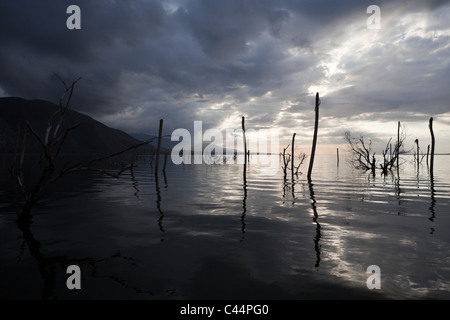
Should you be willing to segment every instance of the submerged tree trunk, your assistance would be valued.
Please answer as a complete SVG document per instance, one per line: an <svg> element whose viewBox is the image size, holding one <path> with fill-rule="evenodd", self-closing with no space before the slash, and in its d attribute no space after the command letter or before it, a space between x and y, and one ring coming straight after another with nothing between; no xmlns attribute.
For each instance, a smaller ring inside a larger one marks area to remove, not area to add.
<svg viewBox="0 0 450 320"><path fill-rule="evenodd" d="M419 164L420 160L419 159L420 153L419 140L417 139L415 140L416 146L416 150L417 152L416 157L417 157L416 159L417 167L419 167Z"/></svg>
<svg viewBox="0 0 450 320"><path fill-rule="evenodd" d="M433 130L433 117L431 117L429 121L429 128L431 136L431 148L430 167L430 172L431 176L433 176L434 162L435 144L435 138Z"/></svg>
<svg viewBox="0 0 450 320"><path fill-rule="evenodd" d="M375 153L373 153L372 158L371 169L373 176L375 176L376 162Z"/></svg>
<svg viewBox="0 0 450 320"><path fill-rule="evenodd" d="M339 153L339 148L337 148L337 166L339 167L340 162Z"/></svg>
<svg viewBox="0 0 450 320"><path fill-rule="evenodd" d="M244 150L244 157L245 165L247 165L247 142L246 138L245 123L245 117L242 117L242 126L243 134Z"/></svg>
<svg viewBox="0 0 450 320"><path fill-rule="evenodd" d="M294 177L294 162L295 156L294 158L295 146L294 148L296 133L294 133L292 138L291 153L292 154L291 157L292 158L291 163L291 170L292 180Z"/></svg>
<svg viewBox="0 0 450 320"><path fill-rule="evenodd" d="M399 164L400 142L400 133L401 123L402 122L398 121L398 127L397 138L396 155L396 160L397 172L399 169Z"/></svg>
<svg viewBox="0 0 450 320"><path fill-rule="evenodd" d="M312 146L311 155L308 172L307 177L310 182L314 163L315 155L317 140L318 129L319 119L319 108L321 101L320 103L319 93L316 93L315 112L315 125L313 141Z"/></svg>
<svg viewBox="0 0 450 320"><path fill-rule="evenodd" d="M166 152L164 156L164 162L163 169L163 173L165 173L167 162L168 157L168 153Z"/></svg>
<svg viewBox="0 0 450 320"><path fill-rule="evenodd" d="M162 135L163 123L163 119L160 119L159 132L158 137L158 141L156 157L155 170L155 172L158 172L159 165L159 161L161 145Z"/></svg>

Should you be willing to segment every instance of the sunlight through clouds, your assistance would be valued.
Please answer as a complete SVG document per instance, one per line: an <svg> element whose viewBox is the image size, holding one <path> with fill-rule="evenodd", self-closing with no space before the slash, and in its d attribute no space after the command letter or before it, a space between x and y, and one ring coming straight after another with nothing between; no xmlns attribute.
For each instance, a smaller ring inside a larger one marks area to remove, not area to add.
<svg viewBox="0 0 450 320"><path fill-rule="evenodd" d="M308 136L314 109L314 96L318 91L322 99L321 115L329 120L321 122L320 145L335 144L337 138L329 136L346 130L370 132L374 138L385 136L382 122L411 121L411 131L421 139L428 139L428 133L422 127L432 115L443 131L450 129L447 120L439 121L440 116L449 110L450 93L447 87L450 80L450 8L448 2L392 1L381 5L381 29L371 30L366 25L368 3L348 1L344 3L321 1L310 3L276 0L268 2L200 0L186 1L161 1L136 2L131 6L117 2L102 6L104 2L75 1L83 10L83 28L77 33L69 33L52 20L43 24L42 18L49 14L44 6L36 6L33 14L21 14L19 6L11 2L2 2L0 9L0 26L10 31L0 35L2 46L0 50L0 94L54 100L60 93L61 85L53 73L59 74L68 81L79 76L83 76L74 99L74 108L127 132L153 133L160 118L164 118L167 131L188 127L196 120L221 128L239 126L239 118L245 114L252 127L276 127L286 134L279 137L287 143L293 132L305 131L304 136ZM437 147L441 152L449 152L450 138L445 136ZM350 118L362 114L372 114L362 122L349 122ZM66 8L62 3L56 2L51 14ZM46 40L42 43L31 39L41 39L44 31ZM100 5L102 14L96 14Z"/></svg>

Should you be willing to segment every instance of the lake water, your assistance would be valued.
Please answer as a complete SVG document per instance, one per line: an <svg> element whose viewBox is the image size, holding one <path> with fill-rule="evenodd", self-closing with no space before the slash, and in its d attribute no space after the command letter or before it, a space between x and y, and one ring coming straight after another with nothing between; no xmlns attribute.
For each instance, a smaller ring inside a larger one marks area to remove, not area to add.
<svg viewBox="0 0 450 320"><path fill-rule="evenodd" d="M93 173L76 174L48 189L44 198L35 208L32 227L26 232L18 228L7 170L2 170L0 196L0 298L5 299L235 299L450 299L450 156L436 156L434 179L431 183L426 164L416 168L411 157L405 156L397 179L397 173L385 177L351 169L342 156L339 168L334 156L317 156L311 185L304 175L284 181L282 173L265 173L252 157L244 180L243 165L168 165L165 175L160 173L156 179L147 160L141 158L133 175L128 174L116 179ZM78 265L81 269L81 290L67 290L67 265ZM380 266L381 289L368 290L366 269L372 265Z"/></svg>

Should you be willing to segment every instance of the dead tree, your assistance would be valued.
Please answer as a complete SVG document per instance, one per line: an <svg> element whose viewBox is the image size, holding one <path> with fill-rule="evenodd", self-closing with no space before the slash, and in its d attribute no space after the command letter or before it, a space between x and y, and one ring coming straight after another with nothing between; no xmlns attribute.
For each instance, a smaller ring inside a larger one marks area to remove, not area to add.
<svg viewBox="0 0 450 320"><path fill-rule="evenodd" d="M308 158L307 157L306 153L302 152L298 155L299 162L297 166L295 166L295 175L297 175L298 177L299 171L299 170L304 161ZM300 174L302 174L301 171Z"/></svg>
<svg viewBox="0 0 450 320"><path fill-rule="evenodd" d="M309 182L310 180L311 182L311 175L312 173L315 156L316 147L317 141L318 130L319 120L319 107L321 103L319 96L319 93L316 93L315 110L315 123L313 141L312 146L311 155L308 172L307 177Z"/></svg>
<svg viewBox="0 0 450 320"><path fill-rule="evenodd" d="M297 155L298 163L297 165L293 164L296 157L293 153L291 154L286 152L289 148L291 145L288 145L287 147L283 149L283 152L279 154L282 158L282 164L281 166L283 171L284 179L286 179L288 170L291 170L291 173L292 179L294 175L298 176L298 175L303 173L299 171L299 170L308 156L305 152L301 152ZM291 147L291 151L293 152L295 150ZM294 140L295 134L293 137L293 142Z"/></svg>
<svg viewBox="0 0 450 320"><path fill-rule="evenodd" d="M118 170L108 170L98 167L97 164L114 157L122 155L152 142L152 139L129 147L123 150L103 157L90 160L87 164L77 163L71 164L66 162L63 166L59 159L62 149L67 139L71 132L79 127L78 124L63 130L61 129L64 118L69 108L75 85L82 78L79 78L68 87L64 82L65 90L60 100L58 111L50 117L44 137L40 136L33 127L27 120L26 124L31 136L38 141L41 151L41 163L40 170L37 181L29 187L23 171L24 161L24 156L26 152L26 139L29 133L25 133L24 137L19 165L17 171L16 155L10 171L14 187L21 195L21 208L17 208L18 219L17 220L19 224L29 224L31 220L31 210L40 199L45 189L48 185L58 181L69 174L81 171L92 171L118 178L126 171L131 169L130 165L125 166ZM21 135L19 128L17 135ZM18 144L15 149L18 150ZM133 161L130 162L134 165Z"/></svg>
<svg viewBox="0 0 450 320"><path fill-rule="evenodd" d="M416 144L416 151L414 153L414 157L418 168L420 164L421 164L423 160L427 155L422 152L421 154L420 150L421 150L419 145L419 141L417 138L414 143Z"/></svg>
<svg viewBox="0 0 450 320"><path fill-rule="evenodd" d="M344 138L348 143L352 152L352 156L351 160L353 167L367 171L370 170L374 173L376 168L375 152L372 152L372 142L370 139L368 144L364 141L364 137L362 136L359 138L353 138L350 132L346 132Z"/></svg>
<svg viewBox="0 0 450 320"><path fill-rule="evenodd" d="M155 173L157 174L159 167L159 160L161 148L162 133L163 127L163 119L160 119L159 130L158 137L158 141L156 155Z"/></svg>
<svg viewBox="0 0 450 320"><path fill-rule="evenodd" d="M296 133L294 133L292 139L292 144L291 149L292 147L291 153L292 157L291 164L291 173L293 179L294 173L294 167L295 167L294 163L295 145L295 141Z"/></svg>
<svg viewBox="0 0 450 320"><path fill-rule="evenodd" d="M379 165L384 175L386 175L395 165L399 170L399 159L401 154L404 153L404 142L406 138L406 135L399 121L398 126L397 137L397 141L393 148L391 143L392 139L390 139L385 148L382 152L383 156L383 163Z"/></svg>
<svg viewBox="0 0 450 320"><path fill-rule="evenodd" d="M247 165L247 141L246 137L245 122L245 117L242 117L242 127L243 135L244 151L244 157L245 165Z"/></svg>
<svg viewBox="0 0 450 320"><path fill-rule="evenodd" d="M399 172L399 159L400 149L399 151L400 145L400 137L401 127L401 123L402 122L398 121L397 136L397 144L396 149L397 157L396 162L397 172Z"/></svg>
<svg viewBox="0 0 450 320"><path fill-rule="evenodd" d="M357 138L353 138L349 132L345 132L345 139L348 143L351 149L352 155L352 166L358 169L370 170L374 173L377 166L375 156L375 152L372 151L372 142L370 139L368 144L364 141L364 137ZM399 166L399 158L402 153L404 153L404 142L406 138L406 135L399 122L396 144L393 146L391 142L393 138L390 138L382 152L383 159L379 166L379 167L384 175L391 171L394 166Z"/></svg>
<svg viewBox="0 0 450 320"><path fill-rule="evenodd" d="M398 146L396 145L393 149L391 144L392 138L391 138L384 149L382 150L383 160L383 161L380 165L380 170L381 168L383 174L386 175L397 163L399 154L397 150L399 150Z"/></svg>
<svg viewBox="0 0 450 320"><path fill-rule="evenodd" d="M340 161L339 152L339 148L337 148L337 167L339 167Z"/></svg>
<svg viewBox="0 0 450 320"><path fill-rule="evenodd" d="M429 128L431 136L431 149L430 168L430 173L431 177L433 177L434 163L435 143L435 137L433 129L433 117L431 117L429 121Z"/></svg>
<svg viewBox="0 0 450 320"><path fill-rule="evenodd" d="M282 167L285 181L287 176L287 171L289 167L289 164L292 159L291 160L291 156L288 152L287 154L286 151L289 147L290 145L287 146L287 147L283 149L282 157L283 159Z"/></svg>

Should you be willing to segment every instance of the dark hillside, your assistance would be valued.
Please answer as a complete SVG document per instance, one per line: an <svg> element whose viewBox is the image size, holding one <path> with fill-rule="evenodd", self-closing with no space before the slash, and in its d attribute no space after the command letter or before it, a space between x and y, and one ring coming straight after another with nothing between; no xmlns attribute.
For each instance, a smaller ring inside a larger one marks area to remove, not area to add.
<svg viewBox="0 0 450 320"><path fill-rule="evenodd" d="M69 109L66 114L60 130L63 130L77 124L81 124L78 128L72 131L68 137L62 149L62 154L77 154L97 156L108 155L125 149L140 142L124 132L107 126L84 114ZM0 98L0 153L13 153L15 148L17 127L20 118L22 122L21 127L21 142L25 132L30 132L26 125L25 121L28 121L39 135L44 139L49 120L53 114L59 110L59 106L50 102L41 100L28 100L20 98ZM39 144L35 138L30 135L27 145L27 153L40 153L40 149ZM147 154L153 146L145 147ZM144 148L140 148L142 153Z"/></svg>

